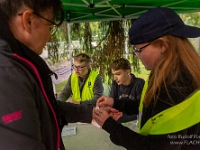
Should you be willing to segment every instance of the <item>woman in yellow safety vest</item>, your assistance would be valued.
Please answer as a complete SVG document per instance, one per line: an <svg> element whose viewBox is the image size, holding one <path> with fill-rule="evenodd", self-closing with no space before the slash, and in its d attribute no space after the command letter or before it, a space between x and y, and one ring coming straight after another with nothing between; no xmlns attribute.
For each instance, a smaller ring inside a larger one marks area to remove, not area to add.
<svg viewBox="0 0 200 150"><path fill-rule="evenodd" d="M159 7L150 9L135 20L129 31L129 35L131 44L134 45L134 52L141 61L147 70L151 70L149 77L146 81L139 104L129 100L119 101L106 97L101 97L97 102L100 109L95 110L93 115L98 124L109 133L111 139L115 144L120 145L129 150L178 150L187 149L195 150L200 149L200 75L200 58L199 56L190 42L187 38L194 38L200 36L200 28L193 27L185 25L178 15L169 8ZM111 112L116 115L120 114L115 109L123 112L131 112L134 114L139 114L138 125L138 133L135 132L125 127L118 123L110 116ZM105 109L105 105L115 108L113 109ZM104 109L100 108L104 105Z"/></svg>

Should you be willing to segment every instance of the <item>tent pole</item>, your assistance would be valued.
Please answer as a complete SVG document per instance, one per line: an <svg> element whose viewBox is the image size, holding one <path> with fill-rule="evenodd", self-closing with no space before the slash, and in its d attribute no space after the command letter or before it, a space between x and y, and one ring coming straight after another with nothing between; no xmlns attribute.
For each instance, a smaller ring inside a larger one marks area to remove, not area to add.
<svg viewBox="0 0 200 150"><path fill-rule="evenodd" d="M72 46L70 34L70 23L67 23L67 30L68 28L67 33L68 37L69 49L70 60L71 70L71 75L73 70L72 66L73 62L72 61Z"/></svg>
<svg viewBox="0 0 200 150"><path fill-rule="evenodd" d="M125 35L124 41L125 45L124 43L125 56L126 60L128 58L128 54L127 43L127 28L126 24L127 20L125 20L123 21L124 25L124 37Z"/></svg>

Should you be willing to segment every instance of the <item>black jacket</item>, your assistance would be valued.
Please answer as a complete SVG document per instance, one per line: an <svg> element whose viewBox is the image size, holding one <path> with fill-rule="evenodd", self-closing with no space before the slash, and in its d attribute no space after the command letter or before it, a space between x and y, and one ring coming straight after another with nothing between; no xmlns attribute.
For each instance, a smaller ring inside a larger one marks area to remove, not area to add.
<svg viewBox="0 0 200 150"><path fill-rule="evenodd" d="M64 148L61 137L61 131L63 126L69 122L83 122L90 123L92 119L92 105L85 106L72 104L70 103L57 101L54 96L52 85L51 76L53 73L48 67L42 58L14 38L5 22L1 21L2 17L1 15L0 17L0 84L1 82L0 91L0 150L25 150L29 149L34 150L56 150L61 146L61 150L65 149Z"/></svg>
<svg viewBox="0 0 200 150"><path fill-rule="evenodd" d="M131 74L132 79L131 84L127 86L123 85L118 85L115 80L113 80L111 88L110 97L114 98L115 100L120 99L127 99L125 98L132 100L140 101L140 98L141 94L144 84L144 79L138 78L136 78L134 74Z"/></svg>
<svg viewBox="0 0 200 150"><path fill-rule="evenodd" d="M123 85L118 85L115 80L113 80L111 89L110 96L111 97L115 100L120 100L127 99L131 100L136 101L138 107L139 104L142 91L143 87L145 82L144 79L138 78L133 74L131 74L132 79L131 84L127 86ZM124 112L123 116L118 119L118 122L122 123L125 122L131 121L137 119L137 115L130 115L132 114L132 110L130 113L127 111L125 112Z"/></svg>

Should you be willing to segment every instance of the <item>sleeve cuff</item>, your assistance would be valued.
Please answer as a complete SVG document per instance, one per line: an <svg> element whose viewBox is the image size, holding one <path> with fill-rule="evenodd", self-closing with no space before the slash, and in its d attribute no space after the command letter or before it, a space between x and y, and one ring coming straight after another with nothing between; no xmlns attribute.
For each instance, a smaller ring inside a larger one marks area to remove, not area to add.
<svg viewBox="0 0 200 150"><path fill-rule="evenodd" d="M119 127L119 123L118 123L111 117L109 117L104 123L102 127L103 129L109 133L111 133L113 129L115 129L118 125Z"/></svg>

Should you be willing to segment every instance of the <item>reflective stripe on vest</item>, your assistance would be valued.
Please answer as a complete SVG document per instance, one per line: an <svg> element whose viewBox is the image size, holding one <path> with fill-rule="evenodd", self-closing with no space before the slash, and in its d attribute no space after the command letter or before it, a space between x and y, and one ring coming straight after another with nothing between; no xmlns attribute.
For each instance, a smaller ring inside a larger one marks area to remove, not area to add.
<svg viewBox="0 0 200 150"><path fill-rule="evenodd" d="M141 114L143 107L144 93L145 93L148 86L148 81L146 81L145 86L143 90L140 104L139 109L140 114L139 117L140 117L138 121L139 123L139 129L138 133L142 135L149 135L147 134L154 135L167 134L177 132L183 130L192 126L200 122L200 114L198 113L200 108L200 90L198 90L193 93L186 99L182 102L159 113L154 116L147 121L141 129L141 120L142 114Z"/></svg>
<svg viewBox="0 0 200 150"><path fill-rule="evenodd" d="M140 132L141 126L141 122L143 107L144 95L145 95L148 85L148 78L145 82L142 92L140 101L139 110L138 123L138 132Z"/></svg>
<svg viewBox="0 0 200 150"><path fill-rule="evenodd" d="M74 73L72 74L71 79L71 83L72 95L73 93L72 97L72 101L73 100L77 102L88 100L92 99L94 95L93 90L94 85L96 78L98 74L97 72L91 70L89 75L83 87L82 92L83 93L80 93L80 89L78 80L78 76Z"/></svg>

